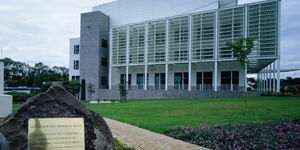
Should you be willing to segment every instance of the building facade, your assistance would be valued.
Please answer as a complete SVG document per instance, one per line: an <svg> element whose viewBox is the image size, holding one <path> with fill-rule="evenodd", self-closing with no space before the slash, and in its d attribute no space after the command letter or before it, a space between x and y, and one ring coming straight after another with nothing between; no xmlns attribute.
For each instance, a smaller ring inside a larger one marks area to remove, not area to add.
<svg viewBox="0 0 300 150"><path fill-rule="evenodd" d="M127 83L128 90L175 90L198 91L246 91L247 74L258 74L258 90L274 92L279 91L279 83L280 49L279 44L280 0L269 0L253 3L238 5L238 0L186 0L182 1L174 0L121 0L94 7L92 12L83 14L81 18L80 57L80 77L89 88L92 83L96 89L108 88L116 91L120 83ZM231 50L225 43L236 41L244 37L250 37L254 39L255 46L249 57L250 63L246 69L240 66L234 57ZM95 97L99 96L99 90L95 90ZM84 91L89 92L88 87Z"/></svg>
<svg viewBox="0 0 300 150"><path fill-rule="evenodd" d="M69 60L69 80L75 80L80 81L80 70L79 66L80 58L80 38L71 38L70 41Z"/></svg>
<svg viewBox="0 0 300 150"><path fill-rule="evenodd" d="M0 62L0 94L1 96L4 92L4 64L1 60Z"/></svg>

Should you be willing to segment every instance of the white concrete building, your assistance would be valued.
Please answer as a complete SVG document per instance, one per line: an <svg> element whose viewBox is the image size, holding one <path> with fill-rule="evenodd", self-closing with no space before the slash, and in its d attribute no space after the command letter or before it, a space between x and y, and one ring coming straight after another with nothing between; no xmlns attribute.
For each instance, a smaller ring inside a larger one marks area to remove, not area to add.
<svg viewBox="0 0 300 150"><path fill-rule="evenodd" d="M69 80L80 80L80 70L79 66L80 54L80 38L71 38L70 41L69 59Z"/></svg>
<svg viewBox="0 0 300 150"><path fill-rule="evenodd" d="M4 92L4 63L0 61L0 94L2 95Z"/></svg>
<svg viewBox="0 0 300 150"><path fill-rule="evenodd" d="M3 93L4 85L4 64L1 60L0 63L0 118L4 118L8 116L8 115L12 113L12 96L8 95L4 95Z"/></svg>
<svg viewBox="0 0 300 150"><path fill-rule="evenodd" d="M101 48L109 47L109 72L107 77L100 71L91 74L86 73L92 67L84 62L80 62L80 69L88 67L82 79L87 81L83 84L94 83L99 86L106 82L110 90L118 89L118 84L126 82L129 90L152 90L221 91L245 91L246 74L258 74L259 84L259 91L278 92L280 87L279 83L280 71L273 71L280 67L279 32L280 26L280 0L266 0L258 2L239 5L237 0L139 0L118 0L113 2L93 7L93 12L82 14L81 23L81 53L93 53L99 61L107 58L98 56L99 51L105 53L106 49ZM254 38L255 46L249 58L250 64L247 69L242 68L233 56L231 49L225 43L233 42L246 37ZM96 30L101 38L92 43L90 36L99 37L89 30ZM108 27L98 31L96 24L97 20ZM102 37L103 32L109 32L109 46L105 43L106 34ZM91 55L80 56L81 59L92 60ZM96 69L102 68L98 60L95 65ZM96 51L88 49L100 45ZM109 19L108 23L101 22L103 18ZM70 60L70 70L74 62ZM97 78L88 77L97 74ZM71 52L73 46L71 42ZM108 78L108 82L103 81Z"/></svg>

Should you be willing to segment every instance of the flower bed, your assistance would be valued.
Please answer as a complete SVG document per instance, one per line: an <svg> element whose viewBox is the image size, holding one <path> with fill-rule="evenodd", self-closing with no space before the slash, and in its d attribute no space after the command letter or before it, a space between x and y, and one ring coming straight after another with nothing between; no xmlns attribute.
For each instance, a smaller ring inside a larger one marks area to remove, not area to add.
<svg viewBox="0 0 300 150"><path fill-rule="evenodd" d="M217 125L213 126L195 127L182 127L168 133L166 134L175 138L205 147L213 149L237 149L235 150L244 149L300 149L300 120L293 120L291 121L273 122L259 123L237 124Z"/></svg>

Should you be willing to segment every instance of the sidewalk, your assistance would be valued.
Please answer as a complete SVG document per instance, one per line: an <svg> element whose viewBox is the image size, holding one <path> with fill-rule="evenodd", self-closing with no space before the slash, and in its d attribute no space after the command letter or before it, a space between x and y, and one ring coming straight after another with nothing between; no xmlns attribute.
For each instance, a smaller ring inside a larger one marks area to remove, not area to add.
<svg viewBox="0 0 300 150"><path fill-rule="evenodd" d="M104 118L106 122L111 130L114 137L124 144L125 144L130 147L133 147L138 150L207 150L207 148L202 147L178 140L172 138L164 135L149 131L135 126L124 123L110 119L106 118Z"/></svg>

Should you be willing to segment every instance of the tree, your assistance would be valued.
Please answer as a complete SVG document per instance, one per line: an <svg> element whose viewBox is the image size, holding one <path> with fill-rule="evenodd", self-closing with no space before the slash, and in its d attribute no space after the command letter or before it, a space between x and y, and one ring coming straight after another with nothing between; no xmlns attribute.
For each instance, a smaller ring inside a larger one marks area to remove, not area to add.
<svg viewBox="0 0 300 150"><path fill-rule="evenodd" d="M72 81L65 81L63 85L65 89L71 93L71 94L75 95L79 93L80 89L80 82L75 80L70 80Z"/></svg>
<svg viewBox="0 0 300 150"><path fill-rule="evenodd" d="M27 75L28 71L30 70L30 66L24 63L16 61L11 60L13 59L7 58L2 59L2 60L4 63L4 80L7 81L15 80L19 80Z"/></svg>
<svg viewBox="0 0 300 150"><path fill-rule="evenodd" d="M230 49L231 48L233 55L239 63L241 66L241 67L245 69L245 90L246 92L247 78L247 68L249 64L249 61L248 56L252 51L254 44L253 39L248 37L249 38L242 38L235 42L228 42L227 45Z"/></svg>
<svg viewBox="0 0 300 150"><path fill-rule="evenodd" d="M252 51L254 44L253 39L248 37L246 38L242 38L235 42L228 42L227 45L230 49L231 48L233 55L239 63L241 66L241 67L245 69L245 79L244 83L245 87L245 91L244 95L245 101L245 106L246 104L246 100L247 82L247 68L249 64L249 61L248 56Z"/></svg>
<svg viewBox="0 0 300 150"><path fill-rule="evenodd" d="M46 88L49 86L44 84L47 83L51 84L51 82L56 81L61 81L63 82L68 80L68 69L64 67L55 66L51 68L49 66L45 65L41 62L37 63L33 66L28 65L28 64L12 60L13 59L7 58L1 59L4 63L5 86L11 86L15 87L20 86L37 87Z"/></svg>
<svg viewBox="0 0 300 150"><path fill-rule="evenodd" d="M89 97L89 99L92 100L92 94L95 93L94 88L92 83L89 83L88 86L88 91L90 99Z"/></svg>
<svg viewBox="0 0 300 150"><path fill-rule="evenodd" d="M120 95L120 101L122 101L126 102L127 89L126 88L126 83L119 83L118 87Z"/></svg>

